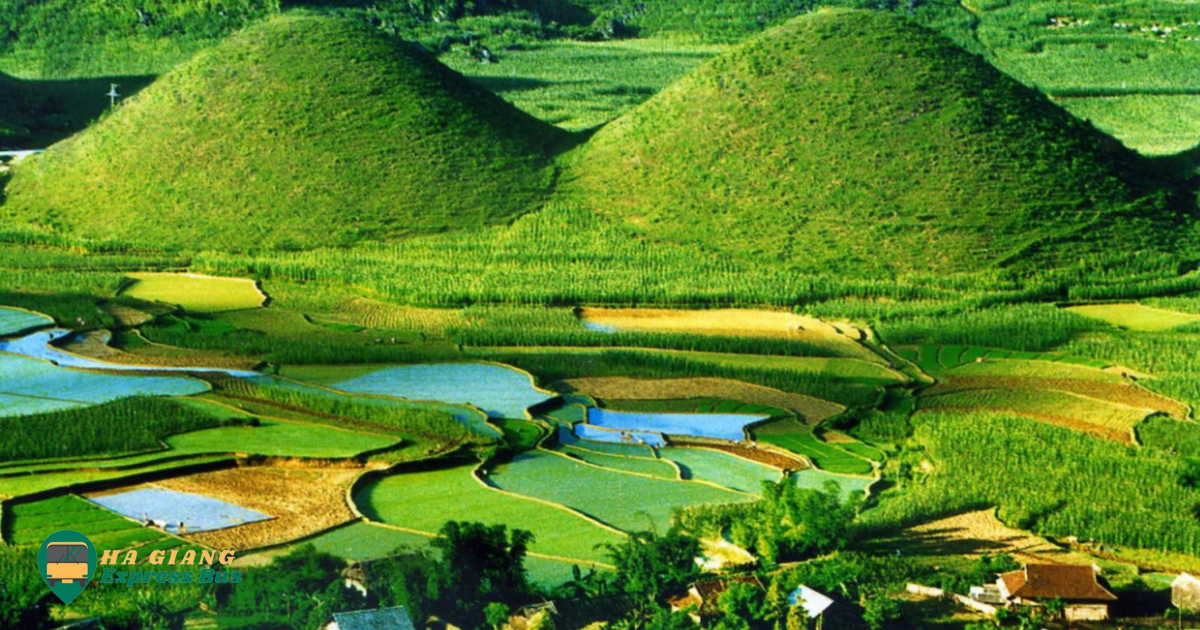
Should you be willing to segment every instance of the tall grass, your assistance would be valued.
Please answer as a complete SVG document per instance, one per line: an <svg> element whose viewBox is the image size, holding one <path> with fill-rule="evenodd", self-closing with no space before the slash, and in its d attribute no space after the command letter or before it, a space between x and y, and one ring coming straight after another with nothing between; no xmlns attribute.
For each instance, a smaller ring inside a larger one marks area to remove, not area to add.
<svg viewBox="0 0 1200 630"><path fill-rule="evenodd" d="M162 438L172 434L214 427L241 420L220 420L172 400L159 398L127 398L105 404L56 412L7 419L4 424L5 439L0 441L0 460L11 461L117 454L162 447Z"/></svg>
<svg viewBox="0 0 1200 630"><path fill-rule="evenodd" d="M928 475L922 473L900 493L885 496L879 508L865 513L861 523L868 528L895 528L984 507L999 506L1001 518L1013 526L1057 537L1075 536L1108 544L1195 554L1200 553L1200 526L1192 512L1200 497L1200 491L1188 481L1189 464L1155 449L1138 449L1088 437L1066 429L1015 417L985 413L920 413L915 417L914 441L925 448L935 468Z"/></svg>

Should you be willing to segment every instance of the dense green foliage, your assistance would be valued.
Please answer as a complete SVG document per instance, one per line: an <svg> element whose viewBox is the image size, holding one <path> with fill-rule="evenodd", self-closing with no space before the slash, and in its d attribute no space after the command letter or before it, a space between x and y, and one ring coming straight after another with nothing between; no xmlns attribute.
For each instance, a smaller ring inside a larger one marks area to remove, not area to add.
<svg viewBox="0 0 1200 630"><path fill-rule="evenodd" d="M114 238L168 247L250 249L344 245L418 232L502 222L533 208L550 184L546 151L560 138L557 132L447 70L427 53L353 22L329 18L283 16L262 22L203 52L159 80L83 134L22 165L7 188L6 217L100 239Z"/></svg>
<svg viewBox="0 0 1200 630"><path fill-rule="evenodd" d="M367 602L360 592L343 586L339 573L345 564L340 558L316 551L310 544L277 558L268 566L249 570L244 581L235 585L223 584L217 587L215 598L220 609L226 613L249 615L277 624L266 627L286 627L298 630L317 630L329 622L334 612L363 609Z"/></svg>
<svg viewBox="0 0 1200 630"><path fill-rule="evenodd" d="M490 526L472 522L447 521L431 544L440 554L436 557L426 552L406 554L380 561L372 566L370 587L383 605L403 605L414 620L436 615L453 620L462 627L479 628L493 621L485 610L511 609L528 601L535 591L526 578L525 555L533 535L520 529L509 532L503 525Z"/></svg>
<svg viewBox="0 0 1200 630"><path fill-rule="evenodd" d="M285 408L309 413L355 427L396 435L410 434L435 438L449 442L462 442L471 434L466 426L458 422L448 413L396 401L341 396L316 390L307 390L296 387L256 386L239 379L221 381L220 394L242 399L267 401Z"/></svg>
<svg viewBox="0 0 1200 630"><path fill-rule="evenodd" d="M36 572L27 569L36 563L36 551L12 548L5 545L0 545L0 569L6 577L0 584L0 626L7 628L40 628L49 618L49 607L39 605L47 596L46 588L41 576Z"/></svg>
<svg viewBox="0 0 1200 630"><path fill-rule="evenodd" d="M1143 445L1156 447L1165 451L1176 453L1191 458L1200 458L1200 425L1192 422L1183 422L1164 416L1155 416L1139 424L1136 429L1139 440Z"/></svg>
<svg viewBox="0 0 1200 630"><path fill-rule="evenodd" d="M859 498L842 501L842 492L836 483L828 482L823 490L803 489L786 479L778 482L765 482L762 487L762 499L752 504L729 506L699 506L687 509L680 516L680 526L707 535L719 535L725 531L734 543L750 551L765 563L772 564L788 560L804 559L843 549L851 542L850 526L859 508Z"/></svg>
<svg viewBox="0 0 1200 630"><path fill-rule="evenodd" d="M873 12L822 11L792 21L705 65L597 133L581 151L562 187L563 196L592 209L631 220L658 239L704 243L716 250L747 251L803 269L832 269L857 276L869 271L966 270L1033 261L1061 265L1070 253L1097 252L1117 244L1128 250L1169 247L1175 221L1162 192L1147 182L1135 155L952 43L902 18Z"/></svg>
<svg viewBox="0 0 1200 630"><path fill-rule="evenodd" d="M51 413L11 418L3 422L6 438L0 442L0 460L17 461L50 458L71 458L92 455L102 455L162 448L162 439L169 435L239 422L234 419L220 420L170 399L152 398L127 398L104 404Z"/></svg>
<svg viewBox="0 0 1200 630"><path fill-rule="evenodd" d="M887 343L895 345L944 344L1007 348L1017 350L1037 351L1046 350L1069 341L1078 334L1096 329L1101 325L1096 322L1049 304L1025 304L987 309L976 309L959 312L885 319L879 323L879 332Z"/></svg>

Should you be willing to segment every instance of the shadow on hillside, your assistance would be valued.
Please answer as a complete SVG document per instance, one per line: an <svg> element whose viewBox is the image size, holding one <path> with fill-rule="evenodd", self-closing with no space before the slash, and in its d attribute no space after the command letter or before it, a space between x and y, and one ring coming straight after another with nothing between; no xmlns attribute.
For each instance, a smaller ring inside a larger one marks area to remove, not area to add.
<svg viewBox="0 0 1200 630"><path fill-rule="evenodd" d="M558 85L568 85L580 82L574 81L552 81L523 77L490 76L482 75L480 76L467 76L468 80L476 85L493 93L500 94L505 92L528 91Z"/></svg>
<svg viewBox="0 0 1200 630"><path fill-rule="evenodd" d="M133 96L154 81L155 76L139 75L57 80L28 80L9 78L1 86L0 97L11 100L3 109L16 119L11 121L24 129L23 133L0 138L0 148L13 149L45 148L84 129L99 118L110 106L109 91L114 83L123 100Z"/></svg>
<svg viewBox="0 0 1200 630"><path fill-rule="evenodd" d="M1169 173L1181 179L1189 179L1200 174L1200 143L1195 146L1177 154L1149 158L1150 162L1160 171Z"/></svg>

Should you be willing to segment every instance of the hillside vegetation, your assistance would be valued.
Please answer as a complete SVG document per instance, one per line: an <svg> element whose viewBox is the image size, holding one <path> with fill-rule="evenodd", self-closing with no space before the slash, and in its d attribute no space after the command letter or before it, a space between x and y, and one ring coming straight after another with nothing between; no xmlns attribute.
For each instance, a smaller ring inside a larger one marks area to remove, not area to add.
<svg viewBox="0 0 1200 630"><path fill-rule="evenodd" d="M1110 139L931 31L889 13L826 10L794 20L705 65L597 133L576 158L563 188L566 198L602 213L619 215L660 239L708 243L718 250L744 251L804 269L830 269L843 264L858 270L966 270L1009 264L1053 247L1055 259L1120 243L1127 248L1154 247L1169 214L1163 201L1138 180L1139 159Z"/></svg>
<svg viewBox="0 0 1200 630"><path fill-rule="evenodd" d="M410 233L503 222L536 206L549 186L548 152L562 134L473 85L415 47L392 40L370 27L346 20L288 15L272 18L240 32L160 79L88 130L20 167L6 193L10 197L2 212L8 219L48 226L93 238L114 238L163 246L251 249L262 247L291 248L346 244Z"/></svg>

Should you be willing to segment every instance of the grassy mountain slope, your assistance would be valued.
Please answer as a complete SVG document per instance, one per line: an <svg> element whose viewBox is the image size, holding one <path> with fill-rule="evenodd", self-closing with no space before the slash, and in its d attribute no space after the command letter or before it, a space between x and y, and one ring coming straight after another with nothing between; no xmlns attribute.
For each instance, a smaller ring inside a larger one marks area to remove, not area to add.
<svg viewBox="0 0 1200 630"><path fill-rule="evenodd" d="M879 12L821 11L772 30L698 70L598 132L580 152L561 188L565 198L600 212L617 214L662 239L707 243L719 250L750 253L803 269L904 270L970 270L1028 259L1041 250L1060 262L1119 243L1129 250L1161 244L1162 226L1171 222L1165 203L1131 173L1141 167L1135 155L945 39L905 19Z"/></svg>
<svg viewBox="0 0 1200 630"><path fill-rule="evenodd" d="M87 236L182 247L249 249L258 247L301 248L505 221L536 206L552 181L547 152L563 135L471 84L423 52L353 21L284 15L246 29L161 78L90 129L18 168L7 192L9 200L0 213L10 220L49 226Z"/></svg>

